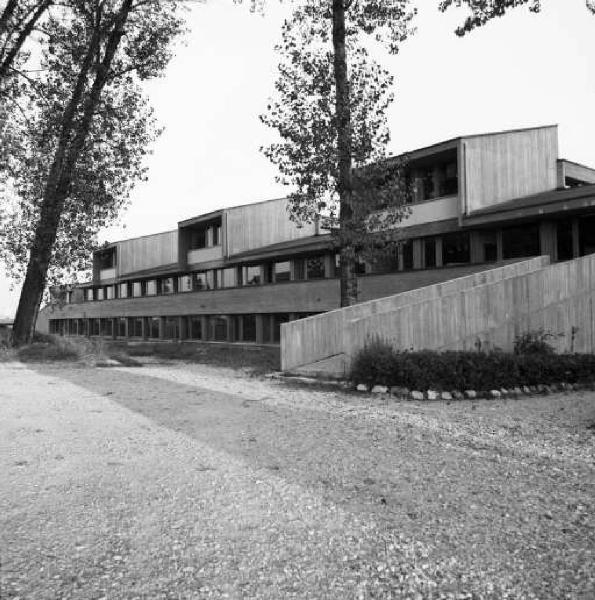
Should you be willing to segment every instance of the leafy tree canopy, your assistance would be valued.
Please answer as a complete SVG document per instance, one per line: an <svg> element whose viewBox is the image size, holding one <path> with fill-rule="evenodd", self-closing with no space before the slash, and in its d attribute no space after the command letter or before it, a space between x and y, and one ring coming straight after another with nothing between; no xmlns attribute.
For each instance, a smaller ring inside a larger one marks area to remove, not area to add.
<svg viewBox="0 0 595 600"><path fill-rule="evenodd" d="M471 31L486 24L486 23L494 18L504 16L509 9L515 8L526 4L531 12L540 12L542 4L542 0L442 0L439 5L440 10L444 11L453 6L459 7L464 6L468 7L471 12L463 24L456 31L457 35L462 36ZM588 10L595 14L595 0L585 0Z"/></svg>
<svg viewBox="0 0 595 600"><path fill-rule="evenodd" d="M16 278L23 278L40 219L40 211L58 146L61 142L73 151L86 119L90 115L88 130L70 172L60 174L67 187L48 271L48 282L53 283L75 278L87 268L98 230L115 221L128 200L132 186L147 175L144 160L152 142L160 132L142 87L143 80L161 75L171 56L171 43L183 30L182 11L178 3L158 0L137 0L131 3L125 23L116 23L122 3L115 0L63 0L41 23L39 63L19 65L19 86L11 89L11 102L8 106L11 128L11 146L5 162L0 165L0 180L5 183L0 202L6 207L0 218L4 234L0 240L0 257L5 261L9 274ZM96 102L91 106L91 91L106 63L107 49L116 27L122 27L122 35L105 74L105 82ZM75 103L71 123L65 123L65 110L72 101L80 82L84 89ZM81 83L80 75L91 49L93 57L90 66Z"/></svg>
<svg viewBox="0 0 595 600"><path fill-rule="evenodd" d="M389 232L405 213L403 200L406 189L400 164L393 160L389 166L385 161L389 132L385 113L394 97L394 77L369 55L364 39L371 35L393 52L397 52L399 45L411 32L411 20L414 14L406 1L375 1L355 0L346 4L345 33L349 94L351 163L357 174L352 183L351 208L348 218L340 213L340 152L338 146L338 124L334 70L335 51L332 41L332 2L306 1L300 4L283 26L281 43L276 48L280 56L279 75L275 84L276 94L261 119L267 125L277 130L281 140L262 149L264 153L277 167L280 174L278 181L295 189L289 196L290 215L297 223L310 222L322 213L325 225L333 231L338 246L352 245L360 248L370 241L370 230ZM381 213L371 213L371 208L381 205L386 209Z"/></svg>

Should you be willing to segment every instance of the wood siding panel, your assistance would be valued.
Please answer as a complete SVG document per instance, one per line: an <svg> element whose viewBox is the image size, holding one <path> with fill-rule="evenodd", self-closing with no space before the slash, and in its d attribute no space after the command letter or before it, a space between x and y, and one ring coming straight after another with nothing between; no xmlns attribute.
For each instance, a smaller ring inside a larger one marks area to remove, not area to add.
<svg viewBox="0 0 595 600"><path fill-rule="evenodd" d="M226 213L227 230L225 237L227 244L227 255L229 256L246 251L271 245L315 235L315 228L314 224L305 225L300 229L289 218L286 198L267 202L228 209Z"/></svg>
<svg viewBox="0 0 595 600"><path fill-rule="evenodd" d="M464 140L465 181L466 213L520 197L556 189L557 185L557 160L558 148L556 127L546 127L536 129L483 136L471 137Z"/></svg>
<svg viewBox="0 0 595 600"><path fill-rule="evenodd" d="M119 242L117 247L118 257L118 275L122 276L128 274L178 262L178 229L153 235L136 238Z"/></svg>

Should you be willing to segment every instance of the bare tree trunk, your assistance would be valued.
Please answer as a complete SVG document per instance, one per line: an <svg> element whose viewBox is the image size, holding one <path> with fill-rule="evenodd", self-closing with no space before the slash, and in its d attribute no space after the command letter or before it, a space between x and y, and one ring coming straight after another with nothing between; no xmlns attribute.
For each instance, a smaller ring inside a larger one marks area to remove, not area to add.
<svg viewBox="0 0 595 600"><path fill-rule="evenodd" d="M346 34L345 25L345 0L333 0L333 29L334 71L336 91L336 111L339 177L338 182L338 190L340 201L339 221L340 225L340 294L341 306L349 306L356 303L358 294L357 285L357 277L355 271L355 250L349 231L353 213L352 202L353 195L352 182L352 150L350 93L347 69Z"/></svg>
<svg viewBox="0 0 595 600"><path fill-rule="evenodd" d="M64 204L67 197L77 159L84 146L90 127L92 117L107 79L112 62L124 31L124 26L130 12L133 0L123 0L122 4L107 42L104 57L97 69L97 73L88 96L84 104L83 113L79 122L75 124L75 115L83 97L86 79L100 42L100 13L72 95L63 117L60 138L44 192L39 218L31 250L24 283L22 288L12 333L12 341L14 345L19 346L30 342L34 333L38 313L47 281L47 274Z"/></svg>

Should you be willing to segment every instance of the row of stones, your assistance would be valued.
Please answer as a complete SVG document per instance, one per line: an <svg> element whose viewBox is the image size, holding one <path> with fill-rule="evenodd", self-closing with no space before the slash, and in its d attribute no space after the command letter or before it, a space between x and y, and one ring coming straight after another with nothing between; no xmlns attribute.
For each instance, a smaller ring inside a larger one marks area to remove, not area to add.
<svg viewBox="0 0 595 600"><path fill-rule="evenodd" d="M355 389L360 392L370 392L374 394L389 394L396 397L419 401L424 400L461 400L515 398L524 396L543 395L561 392L569 392L595 388L593 383L561 383L547 385L543 384L532 386L521 386L510 389L497 389L485 391L468 390L462 391L442 391L428 390L424 392L396 386L390 387L375 384L371 389L365 384L358 384Z"/></svg>

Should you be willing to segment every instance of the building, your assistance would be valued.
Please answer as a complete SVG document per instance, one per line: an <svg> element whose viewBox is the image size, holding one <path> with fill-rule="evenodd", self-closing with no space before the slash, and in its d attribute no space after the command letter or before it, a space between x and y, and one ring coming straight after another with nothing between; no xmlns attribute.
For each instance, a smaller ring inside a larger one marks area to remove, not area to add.
<svg viewBox="0 0 595 600"><path fill-rule="evenodd" d="M41 310L38 328L65 335L85 335L136 340L182 339L254 343L279 343L279 324L339 307L338 261L328 233L313 225L298 228L288 217L284 198L225 209L181 221L175 230L113 243L94 253L92 282L68 290L60 301ZM557 126L548 126L456 138L408 153L408 169L416 185L410 213L399 229L402 242L388 258L359 265L360 299L365 300L386 296L481 270L494 263L545 254L556 262L595 252L595 170L558 157Z"/></svg>

